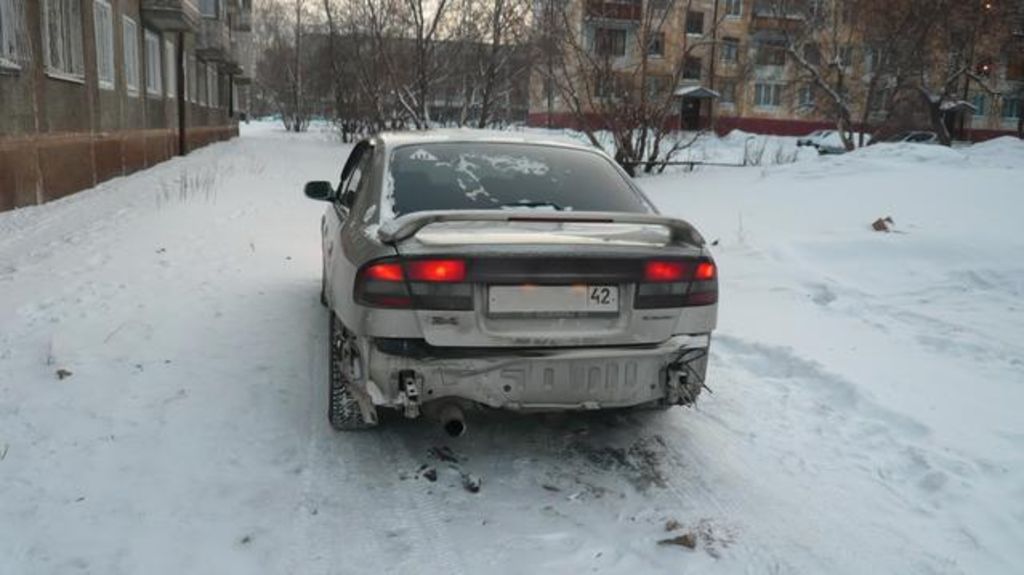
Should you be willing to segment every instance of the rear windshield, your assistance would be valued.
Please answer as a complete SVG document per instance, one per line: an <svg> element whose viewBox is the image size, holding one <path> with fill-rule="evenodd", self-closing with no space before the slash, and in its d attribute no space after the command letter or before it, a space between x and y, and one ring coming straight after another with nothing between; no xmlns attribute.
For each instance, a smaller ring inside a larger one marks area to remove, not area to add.
<svg viewBox="0 0 1024 575"><path fill-rule="evenodd" d="M647 204L627 183L623 176L602 156L586 151L549 146L507 143L442 143L404 146L394 149L390 164L389 196L395 216L427 210L491 209L511 209L525 206L539 209L589 211L649 212Z"/></svg>

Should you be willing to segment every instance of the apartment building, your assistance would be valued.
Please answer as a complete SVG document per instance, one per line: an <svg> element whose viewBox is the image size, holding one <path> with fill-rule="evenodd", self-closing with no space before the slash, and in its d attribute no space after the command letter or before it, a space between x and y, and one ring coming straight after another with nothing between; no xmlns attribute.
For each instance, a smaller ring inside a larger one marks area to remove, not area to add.
<svg viewBox="0 0 1024 575"><path fill-rule="evenodd" d="M753 132L795 135L835 126L827 113L828 101L786 51L785 32L801 25L803 16L823 1L809 1L801 13L786 14L778 9L783 3L765 0L567 0L569 28L559 32L575 36L571 44L611 57L618 69L636 68L641 59L641 34L648 35L645 61L647 83L660 93L671 90L677 100L679 115L672 120L685 129L712 128L721 133L737 128ZM1005 54L993 53L988 61L979 57L979 65L997 88L996 94L966 80L959 104L948 109L949 125L959 138L982 139L1015 132L1021 112L1020 94L1024 92L1024 50ZM850 81L843 88L848 97L859 103L868 103L870 91L866 88L878 55L851 34L846 45L828 47L837 54L824 54L809 45L804 55L807 59L838 58ZM529 125L572 128L581 121L551 82L544 80L543 57L531 79ZM544 10L559 4L550 0L538 0L537 22L545 22ZM870 109L872 118L884 112L885 98L875 97ZM926 116L914 113L907 121L928 129ZM654 21L656 33L649 32Z"/></svg>
<svg viewBox="0 0 1024 575"><path fill-rule="evenodd" d="M0 211L54 200L119 175L128 174L213 142L237 136L239 114L245 109L252 72L250 44L251 0L0 0Z"/></svg>

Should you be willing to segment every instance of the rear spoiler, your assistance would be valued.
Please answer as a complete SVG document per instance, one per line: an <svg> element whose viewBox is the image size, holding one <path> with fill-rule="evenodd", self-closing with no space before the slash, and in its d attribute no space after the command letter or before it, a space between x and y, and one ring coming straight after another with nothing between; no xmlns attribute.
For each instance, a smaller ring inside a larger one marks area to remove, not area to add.
<svg viewBox="0 0 1024 575"><path fill-rule="evenodd" d="M662 226L670 230L672 241L701 247L705 244L703 237L686 221L655 214L585 211L530 212L509 210L446 210L444 211L425 211L410 213L382 223L378 229L378 237L382 242L392 244L411 237L424 227L431 224L441 222L527 222L578 223L603 223L653 225Z"/></svg>

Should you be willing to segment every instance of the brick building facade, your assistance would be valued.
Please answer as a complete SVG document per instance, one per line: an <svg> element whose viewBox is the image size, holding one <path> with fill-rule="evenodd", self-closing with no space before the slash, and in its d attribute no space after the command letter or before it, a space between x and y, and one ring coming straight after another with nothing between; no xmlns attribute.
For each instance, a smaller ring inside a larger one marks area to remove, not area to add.
<svg viewBox="0 0 1024 575"><path fill-rule="evenodd" d="M89 187L116 176L128 174L213 142L237 136L239 108L244 109L251 75L250 51L251 0L0 0L0 211L42 203Z"/></svg>
<svg viewBox="0 0 1024 575"><path fill-rule="evenodd" d="M662 91L673 90L678 96L679 116L673 121L687 129L714 127L720 134L736 128L752 132L798 135L820 128L835 128L832 118L821 110L828 108L826 100L779 43L780 28L800 25L800 16L780 16L777 1L746 0L565 0L568 14L568 33L576 36L573 44L612 53L615 66L625 69L638 66L641 20L654 11L656 20L661 18L659 10L666 11L643 64L649 68L648 82ZM956 119L956 137L974 140L1016 133L1022 108L1021 96L1024 92L1024 55L1020 52L993 55L988 72L999 94L993 94L968 81L960 97L974 106ZM550 82L545 81L540 62L531 79L529 125L574 128L580 121ZM875 54L853 37L838 55L843 61L850 79L849 96L861 104L867 102L866 86ZM928 130L926 119L918 116L906 122ZM551 0L538 0L538 21L544 20L542 12ZM677 65L683 70L675 83Z"/></svg>

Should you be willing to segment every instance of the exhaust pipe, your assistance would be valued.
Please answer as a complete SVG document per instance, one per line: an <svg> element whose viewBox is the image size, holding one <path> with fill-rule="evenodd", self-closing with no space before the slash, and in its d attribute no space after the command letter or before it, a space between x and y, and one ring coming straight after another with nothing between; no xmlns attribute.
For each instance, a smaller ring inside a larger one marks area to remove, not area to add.
<svg viewBox="0 0 1024 575"><path fill-rule="evenodd" d="M452 437L458 437L464 434L466 430L466 426L462 409L455 402L446 404L442 407L439 413L439 418L445 432Z"/></svg>

